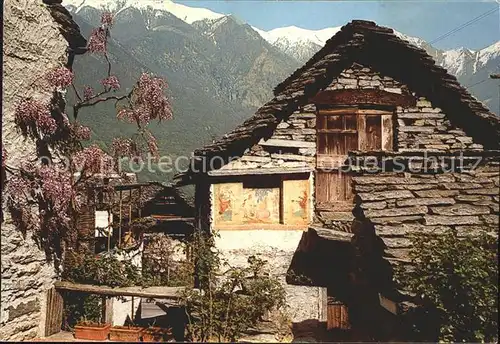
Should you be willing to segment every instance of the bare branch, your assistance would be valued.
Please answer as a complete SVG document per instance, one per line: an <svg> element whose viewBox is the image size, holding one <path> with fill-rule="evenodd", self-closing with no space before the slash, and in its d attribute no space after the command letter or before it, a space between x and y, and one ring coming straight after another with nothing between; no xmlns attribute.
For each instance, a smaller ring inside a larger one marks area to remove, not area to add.
<svg viewBox="0 0 500 344"><path fill-rule="evenodd" d="M74 82L72 82L71 85L74 92L80 102L84 101L83 100L74 84Z"/></svg>

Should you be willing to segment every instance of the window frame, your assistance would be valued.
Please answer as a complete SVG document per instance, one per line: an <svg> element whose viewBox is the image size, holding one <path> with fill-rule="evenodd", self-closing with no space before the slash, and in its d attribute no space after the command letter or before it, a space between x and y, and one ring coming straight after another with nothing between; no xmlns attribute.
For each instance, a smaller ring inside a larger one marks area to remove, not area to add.
<svg viewBox="0 0 500 344"><path fill-rule="evenodd" d="M340 167L347 157L349 149L343 154L331 154L319 153L320 141L323 135L336 134L343 136L348 135L357 134L357 151L366 151L367 144L366 125L367 116L380 116L380 134L381 138L380 151L392 152L394 148L394 122L395 110L368 109L357 107L321 107L317 106L316 114L317 118L316 139L316 169L324 170L326 169L330 170L336 167ZM324 116L347 116L345 115L356 116L357 129L348 129L318 128L319 123L323 123L319 119Z"/></svg>
<svg viewBox="0 0 500 344"><path fill-rule="evenodd" d="M348 152L355 150L347 148L347 140L345 140L344 149L346 151L341 154L336 154L320 153L322 142L329 142L324 137L325 135L336 134L340 140L348 135L357 135L357 151L372 151L375 149L367 149L369 143L367 131L367 120L371 117L379 116L380 134L380 147L379 151L393 151L395 138L394 135L395 112L393 107L386 109L363 108L358 106L323 106L317 105L316 116L317 123L316 128L316 141L317 145L316 152L315 193L316 210L343 211L348 211L352 209L353 195L347 196L347 192L353 193L348 184L352 174L339 171L347 158ZM341 122L344 128L323 128L324 123L328 126L328 120L324 120L322 116L355 116L356 120L356 129L346 129L346 122L343 118ZM319 174L327 174L329 173L338 174L339 177L334 178L338 184L330 190L327 186L328 191L322 190L326 185L319 185L318 180L328 180L329 176L323 176L320 178ZM329 197L343 198L342 193L345 199L337 200L333 200ZM335 192L331 195L332 190L336 190L338 194L334 196ZM325 197L328 199L321 199Z"/></svg>

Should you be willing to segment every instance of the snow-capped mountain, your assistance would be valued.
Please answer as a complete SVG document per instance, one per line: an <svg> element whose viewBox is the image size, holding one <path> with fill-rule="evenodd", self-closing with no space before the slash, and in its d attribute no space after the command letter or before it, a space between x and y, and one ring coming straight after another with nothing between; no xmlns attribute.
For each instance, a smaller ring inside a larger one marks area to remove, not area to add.
<svg viewBox="0 0 500 344"><path fill-rule="evenodd" d="M457 49L445 50L438 49L429 44L424 40L420 38L407 35L398 31L394 30L396 36L411 43L416 46L426 50L436 61L436 63L444 67L452 74L459 78L471 75L486 65L491 61L500 56L500 41L497 42L481 50L475 51L462 47ZM276 47L291 56L302 62L306 61L325 44L327 40L340 30L340 27L335 27L318 30L310 30L292 26L290 27L279 28L268 31L264 31L257 28L254 28L263 38Z"/></svg>
<svg viewBox="0 0 500 344"><path fill-rule="evenodd" d="M197 26L203 27L207 36L211 35L225 20L226 15L203 8L192 7L176 3L170 0L64 0L63 4L72 8L73 12L77 13L87 6L98 9L103 9L118 13L128 8L135 8L140 10L151 9L159 15L163 11L171 14L189 24L201 21L205 24ZM306 61L325 44L327 40L340 30L340 27L334 27L317 30L311 30L293 26L288 26L265 31L256 27L252 27L262 38L281 51L302 63ZM460 78L474 73L500 55L500 41L482 50L474 51L464 48L445 50L437 49L419 37L410 36L395 30L395 34L402 39L406 40L415 45L426 50L436 61L440 65L444 67L452 74Z"/></svg>
<svg viewBox="0 0 500 344"><path fill-rule="evenodd" d="M111 11L128 19L122 18L122 22L127 22L124 26L127 35L133 35L141 25L141 20L146 23L145 30L168 30L169 17L174 17L197 32L196 34L204 37L219 49L243 49L238 58L245 60L248 66L263 66L274 58L274 64L283 63L285 69L305 62L324 45L327 40L340 30L340 27L333 27L316 30L311 30L293 26L277 28L266 31L249 25L231 15L222 14L203 8L192 7L176 3L170 0L63 0L63 4L69 8L71 12L84 14L86 8ZM442 66L455 76L466 86L474 85L473 93L486 102L498 102L491 92L492 80L487 80L490 73L499 73L500 57L500 41L486 48L475 51L465 48L461 48L446 50L437 49L423 39L395 31L397 36L427 51L435 60L437 64ZM242 46L242 42L256 42L263 39L275 50L265 59L262 54L270 49L259 43L251 44L254 49L265 49L259 53L250 52L250 48ZM282 57L277 58L276 52L280 52L290 60L285 63ZM256 56L261 56L267 63L258 60L252 60ZM120 36L120 32L115 35ZM257 103L261 101L256 99Z"/></svg>
<svg viewBox="0 0 500 344"><path fill-rule="evenodd" d="M225 15L203 8L191 7L175 3L170 0L64 0L62 5L73 7L73 12L77 13L86 6L98 9L106 10L117 13L131 7L139 9L145 9L150 8L154 10L169 12L170 13L189 24L191 24L196 21L207 19L217 19L222 17Z"/></svg>
<svg viewBox="0 0 500 344"><path fill-rule="evenodd" d="M309 30L293 26L278 28L268 31L264 31L255 27L251 27L256 31L267 41L280 50L302 62L306 61L317 51L323 46L327 40L340 30L340 27L336 27L319 30Z"/></svg>

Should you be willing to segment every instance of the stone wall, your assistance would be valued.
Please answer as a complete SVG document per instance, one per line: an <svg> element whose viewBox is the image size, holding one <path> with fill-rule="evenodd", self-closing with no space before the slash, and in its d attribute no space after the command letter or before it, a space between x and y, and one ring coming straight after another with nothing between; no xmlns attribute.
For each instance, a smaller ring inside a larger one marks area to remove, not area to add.
<svg viewBox="0 0 500 344"><path fill-rule="evenodd" d="M326 321L326 288L287 285L286 280L286 274L296 250L304 232L300 230L243 230L241 231L220 231L215 243L221 254L222 258L228 261L231 266L246 266L248 257L256 255L260 258L268 261L268 270L271 276L275 277L281 282L285 289L288 308L284 310L293 322L301 322L309 319Z"/></svg>
<svg viewBox="0 0 500 344"><path fill-rule="evenodd" d="M384 241L387 247L387 252L395 260L406 260L410 242L407 234L414 233L440 233L449 228L456 230L460 235L475 234L481 229L498 234L499 216L499 182L500 174L498 161L480 166L473 170L460 172L440 173L396 173L390 172L377 174L363 175L353 178L353 187L355 191L357 204L363 211L364 215L374 223L376 232Z"/></svg>
<svg viewBox="0 0 500 344"><path fill-rule="evenodd" d="M24 138L16 129L14 121L14 111L17 104L23 97L31 97L48 103L53 96L46 88L41 77L50 69L64 65L67 61L67 51L68 43L62 35L50 12L40 1L24 0L13 0L4 3L3 11L4 25L3 48L3 75L2 144L8 155L7 164L14 167L36 156L34 143ZM56 277L54 266L46 261L45 253L38 249L30 232L24 237L14 224L3 203L2 208L4 217L1 226L1 277L0 340L26 340L43 334L45 315L45 292L52 287Z"/></svg>
<svg viewBox="0 0 500 344"><path fill-rule="evenodd" d="M309 105L292 114L287 120L283 121L278 125L271 138L265 142L255 145L245 154L240 158L231 162L221 169L243 169L266 168L286 168L309 167L314 168L315 164L316 146L316 110L314 105Z"/></svg>

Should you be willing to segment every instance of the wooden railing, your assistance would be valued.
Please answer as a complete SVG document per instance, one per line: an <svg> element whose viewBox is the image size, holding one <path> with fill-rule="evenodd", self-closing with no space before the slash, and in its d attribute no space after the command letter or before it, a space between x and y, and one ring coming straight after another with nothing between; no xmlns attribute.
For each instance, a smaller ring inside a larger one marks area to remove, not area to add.
<svg viewBox="0 0 500 344"><path fill-rule="evenodd" d="M168 299L178 303L181 294L187 287L167 287L163 286L147 287L113 287L98 285L82 284L65 281L60 281L55 283L54 287L48 292L46 313L45 336L49 336L61 331L61 326L63 318L63 300L61 292L79 292L88 294L101 295L103 298L103 319L107 322L112 322L112 312L109 306L109 302L106 302L106 297L116 297L120 296L132 298L132 310L134 310L134 297L153 299Z"/></svg>

